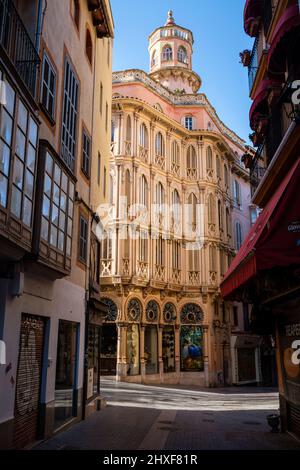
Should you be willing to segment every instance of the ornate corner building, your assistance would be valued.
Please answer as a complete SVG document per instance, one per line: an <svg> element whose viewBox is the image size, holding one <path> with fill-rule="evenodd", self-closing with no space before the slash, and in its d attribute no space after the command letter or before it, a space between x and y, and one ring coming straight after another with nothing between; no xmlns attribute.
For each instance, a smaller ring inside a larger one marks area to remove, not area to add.
<svg viewBox="0 0 300 470"><path fill-rule="evenodd" d="M112 137L110 176L110 209L102 219L107 236L102 243L101 264L101 294L110 304L111 313L103 327L101 364L103 374L116 374L117 380L136 381L146 383L180 383L210 386L232 382L230 342L232 315L232 305L221 302L219 285L243 236L250 230L250 192L248 171L241 162L241 156L246 152L244 141L222 123L205 95L197 93L202 83L200 77L192 70L193 34L187 28L177 26L170 11L166 25L155 30L149 38L150 73L135 69L113 73Z"/></svg>

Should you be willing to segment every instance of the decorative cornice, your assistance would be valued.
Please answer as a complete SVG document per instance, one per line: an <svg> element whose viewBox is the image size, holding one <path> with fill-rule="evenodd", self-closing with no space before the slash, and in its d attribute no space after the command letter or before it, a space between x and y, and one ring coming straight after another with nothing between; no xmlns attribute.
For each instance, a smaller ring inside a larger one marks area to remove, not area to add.
<svg viewBox="0 0 300 470"><path fill-rule="evenodd" d="M202 93L198 94L187 94L179 95L174 93L162 85L151 78L148 74L141 70L137 69L130 69L128 70L114 72L112 76L113 84L141 83L173 105L184 106L197 106L205 108L210 117L214 122L220 132L231 141L241 147L245 147L245 141L223 123L218 116L216 111L207 98L205 94ZM112 101L117 100L123 96L115 96Z"/></svg>

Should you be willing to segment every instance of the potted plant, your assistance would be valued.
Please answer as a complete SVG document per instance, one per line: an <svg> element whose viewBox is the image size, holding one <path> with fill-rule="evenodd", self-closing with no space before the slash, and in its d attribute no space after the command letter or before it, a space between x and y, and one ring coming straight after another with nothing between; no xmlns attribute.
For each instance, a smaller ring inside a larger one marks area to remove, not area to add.
<svg viewBox="0 0 300 470"><path fill-rule="evenodd" d="M251 54L250 50L246 49L240 53L241 63L244 65L242 66L248 67L250 65L251 61Z"/></svg>

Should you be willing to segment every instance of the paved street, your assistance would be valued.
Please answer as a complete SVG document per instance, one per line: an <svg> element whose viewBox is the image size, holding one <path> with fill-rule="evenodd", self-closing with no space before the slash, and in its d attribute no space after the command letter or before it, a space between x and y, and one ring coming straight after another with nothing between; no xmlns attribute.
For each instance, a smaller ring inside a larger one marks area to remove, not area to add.
<svg viewBox="0 0 300 470"><path fill-rule="evenodd" d="M135 450L139 449L158 450L250 450L300 449L300 443L288 435L271 433L266 421L266 415L278 409L278 394L271 389L246 388L233 388L206 390L180 386L149 386L123 383L117 384L110 377L101 380L103 395L109 404L106 408L93 414L89 419L76 425L46 442L39 445L38 449L54 449L59 450L72 449Z"/></svg>

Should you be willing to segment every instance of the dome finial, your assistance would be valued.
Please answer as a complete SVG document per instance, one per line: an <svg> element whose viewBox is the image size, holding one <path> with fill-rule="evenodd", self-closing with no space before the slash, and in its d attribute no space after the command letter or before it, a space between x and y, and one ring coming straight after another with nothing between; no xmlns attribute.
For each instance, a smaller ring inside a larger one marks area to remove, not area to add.
<svg viewBox="0 0 300 470"><path fill-rule="evenodd" d="M168 16L167 21L165 26L170 25L176 24L175 23L175 21L173 15L173 11L171 10L168 11Z"/></svg>

